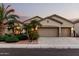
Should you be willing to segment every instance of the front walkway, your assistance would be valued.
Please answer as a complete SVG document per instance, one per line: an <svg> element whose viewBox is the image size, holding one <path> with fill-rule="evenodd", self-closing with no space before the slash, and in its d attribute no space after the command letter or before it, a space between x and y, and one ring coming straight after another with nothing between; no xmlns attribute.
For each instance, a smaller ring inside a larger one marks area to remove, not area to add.
<svg viewBox="0 0 79 59"><path fill-rule="evenodd" d="M1 43L3 44L0 44L0 48L79 48L79 38L71 37L40 37L38 40L38 44L32 44L34 43L29 44L31 43L28 44L26 40L25 41L21 41L16 43L11 43L7 44L9 43L0 42Z"/></svg>

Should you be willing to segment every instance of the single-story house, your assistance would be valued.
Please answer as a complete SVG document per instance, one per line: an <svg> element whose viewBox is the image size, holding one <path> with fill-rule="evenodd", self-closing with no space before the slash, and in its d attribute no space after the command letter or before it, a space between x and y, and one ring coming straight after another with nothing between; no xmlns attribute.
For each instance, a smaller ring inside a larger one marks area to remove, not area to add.
<svg viewBox="0 0 79 59"><path fill-rule="evenodd" d="M42 18L38 16L36 16L25 21L24 22L24 23L28 23L32 20L36 20L35 19L39 21L42 25L43 26L39 28L38 31L39 35L43 37L70 37L74 36L73 29L74 25L73 22L72 22L65 18L55 14L44 18Z"/></svg>
<svg viewBox="0 0 79 59"><path fill-rule="evenodd" d="M70 21L67 19L58 15L55 14L44 18L37 16L36 16L24 21L25 22L22 22L18 20L15 22L15 25L18 25L19 24L22 29L23 25L23 24L27 24L31 22L32 20L36 20L40 22L42 25L42 26L38 28L38 32L41 37L73 37L74 35L74 27L77 23L79 21L74 22ZM7 22L4 23L5 27L4 26L5 30L4 33L12 33L12 31L8 31L7 27L8 29ZM23 29L22 33L25 32Z"/></svg>

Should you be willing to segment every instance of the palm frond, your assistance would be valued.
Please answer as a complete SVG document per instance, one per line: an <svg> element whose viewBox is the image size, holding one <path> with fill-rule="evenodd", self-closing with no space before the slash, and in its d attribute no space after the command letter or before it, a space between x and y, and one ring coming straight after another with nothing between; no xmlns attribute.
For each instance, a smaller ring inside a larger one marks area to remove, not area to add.
<svg viewBox="0 0 79 59"><path fill-rule="evenodd" d="M10 20L7 22L8 26L8 30L12 30L14 27L15 20L14 22L14 20Z"/></svg>
<svg viewBox="0 0 79 59"><path fill-rule="evenodd" d="M18 20L16 19L20 17L16 15L10 15L8 16L7 17L7 21L9 19L16 20Z"/></svg>
<svg viewBox="0 0 79 59"><path fill-rule="evenodd" d="M11 6L9 5L5 8L3 3L0 7L0 24L3 24L3 21L6 20L11 19L13 21L9 21L8 25L10 25L9 28L10 29L14 30L13 29L14 25L14 21L18 19L16 18L19 18L19 16L12 14L10 13L15 11L13 10L15 9L11 9L9 10L7 9ZM1 25L0 25L0 26L4 27ZM0 29L2 29L1 27ZM1 32L1 31L0 30L0 32Z"/></svg>
<svg viewBox="0 0 79 59"><path fill-rule="evenodd" d="M11 5L8 5L5 9L7 10Z"/></svg>
<svg viewBox="0 0 79 59"><path fill-rule="evenodd" d="M11 10L6 11L5 16L6 16L11 13L15 11L14 9L9 9Z"/></svg>
<svg viewBox="0 0 79 59"><path fill-rule="evenodd" d="M15 15L11 14L13 15L9 15L8 17L20 18L19 16Z"/></svg>
<svg viewBox="0 0 79 59"><path fill-rule="evenodd" d="M32 20L30 24L32 24L33 27L40 26L42 26L39 21L35 20Z"/></svg>
<svg viewBox="0 0 79 59"><path fill-rule="evenodd" d="M0 5L0 21L1 23L4 17L4 8L3 10L4 6L3 4L1 7Z"/></svg>

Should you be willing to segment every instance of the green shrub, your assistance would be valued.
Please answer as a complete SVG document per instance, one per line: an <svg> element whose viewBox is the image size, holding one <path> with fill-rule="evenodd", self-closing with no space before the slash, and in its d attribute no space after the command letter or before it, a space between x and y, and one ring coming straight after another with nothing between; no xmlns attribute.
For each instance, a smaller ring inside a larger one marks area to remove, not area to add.
<svg viewBox="0 0 79 59"><path fill-rule="evenodd" d="M5 35L3 39L7 42L15 42L19 41L18 37L17 39L16 36L12 35Z"/></svg>
<svg viewBox="0 0 79 59"><path fill-rule="evenodd" d="M24 40L28 39L27 34L20 34L15 36L20 40Z"/></svg>
<svg viewBox="0 0 79 59"><path fill-rule="evenodd" d="M32 32L28 35L30 36L30 40L36 40L40 37L39 36L38 32Z"/></svg>
<svg viewBox="0 0 79 59"><path fill-rule="evenodd" d="M4 40L8 37L6 36L11 36L7 34L3 35L0 35L0 41L6 41Z"/></svg>
<svg viewBox="0 0 79 59"><path fill-rule="evenodd" d="M0 41L11 42L16 42L20 40L14 35L8 34L4 34L6 35L1 35L0 37Z"/></svg>
<svg viewBox="0 0 79 59"><path fill-rule="evenodd" d="M4 38L3 40L4 36L2 35L0 35L0 41L4 41Z"/></svg>
<svg viewBox="0 0 79 59"><path fill-rule="evenodd" d="M19 34L14 36L16 36L16 38L20 39L21 37L21 35Z"/></svg>

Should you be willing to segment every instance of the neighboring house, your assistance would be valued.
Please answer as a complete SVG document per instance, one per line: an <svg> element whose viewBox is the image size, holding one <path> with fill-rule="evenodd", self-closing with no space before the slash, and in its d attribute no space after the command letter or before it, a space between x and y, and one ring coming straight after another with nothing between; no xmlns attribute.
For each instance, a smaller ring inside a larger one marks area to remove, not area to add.
<svg viewBox="0 0 79 59"><path fill-rule="evenodd" d="M78 37L77 36L79 37L79 20L78 18L75 22L74 20L74 36Z"/></svg>
<svg viewBox="0 0 79 59"><path fill-rule="evenodd" d="M39 21L42 25L43 26L39 28L38 31L38 32L40 36L49 37L69 37L74 36L73 29L73 22L70 21L58 15L55 14L44 18L42 18L38 16L32 18L28 20L24 21L24 23L28 23L32 20L34 19L35 21L35 19Z"/></svg>

